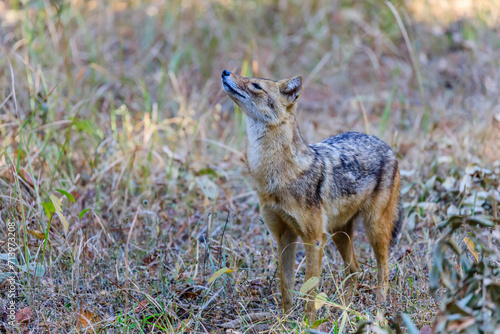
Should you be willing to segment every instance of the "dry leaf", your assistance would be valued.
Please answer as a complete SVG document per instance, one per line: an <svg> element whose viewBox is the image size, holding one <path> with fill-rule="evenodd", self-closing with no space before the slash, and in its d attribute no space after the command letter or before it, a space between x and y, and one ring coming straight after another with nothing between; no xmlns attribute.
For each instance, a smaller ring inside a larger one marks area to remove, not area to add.
<svg viewBox="0 0 500 334"><path fill-rule="evenodd" d="M78 321L80 329L81 328L94 328L94 323L98 322L99 320L98 316L91 312L87 310L79 312L78 317Z"/></svg>
<svg viewBox="0 0 500 334"><path fill-rule="evenodd" d="M473 317L467 317L465 318L457 319L457 320L450 322L447 328L448 330L453 331L460 332L473 325L476 321Z"/></svg>
<svg viewBox="0 0 500 334"><path fill-rule="evenodd" d="M27 307L25 308L23 308L17 311L16 316L16 322L20 324L26 324L30 322L32 318L33 314L33 312L31 308Z"/></svg>
<svg viewBox="0 0 500 334"><path fill-rule="evenodd" d="M203 175L201 176L196 178L195 180L198 186L206 198L208 200L212 200L218 197L218 188L217 184L210 179L208 175ZM210 201L207 202L210 203Z"/></svg>
<svg viewBox="0 0 500 334"><path fill-rule="evenodd" d="M475 259L476 262L479 262L479 257L478 253L475 249L475 245L472 240L467 237L464 237L464 242L468 249Z"/></svg>
<svg viewBox="0 0 500 334"><path fill-rule="evenodd" d="M43 232L36 230L28 230L27 232L32 235L36 237L37 239L41 240L45 240L45 234Z"/></svg>
<svg viewBox="0 0 500 334"><path fill-rule="evenodd" d="M149 303L148 299L144 299L143 301L139 302L135 309L134 310L135 313L139 313L147 307Z"/></svg>
<svg viewBox="0 0 500 334"><path fill-rule="evenodd" d="M209 283L211 283L212 282L225 273L229 273L234 271L235 270L224 267L215 272L210 278L208 282Z"/></svg>
<svg viewBox="0 0 500 334"><path fill-rule="evenodd" d="M52 195L50 195L51 202L52 202L55 208L56 212L60 219L64 229L64 231L66 235L68 234L69 224L64 216L62 212L60 200L56 196Z"/></svg>
<svg viewBox="0 0 500 334"><path fill-rule="evenodd" d="M178 298L182 300L186 299L190 299L193 300L197 298L198 298L202 291L201 289L195 286L189 286L184 289L180 290L176 290L176 292L178 296Z"/></svg>
<svg viewBox="0 0 500 334"><path fill-rule="evenodd" d="M24 169L20 169L21 175L21 176L27 183L33 187L34 185L34 183L29 173Z"/></svg>
<svg viewBox="0 0 500 334"><path fill-rule="evenodd" d="M431 334L432 332L432 331L431 327L427 326L425 326L420 329L420 334Z"/></svg>
<svg viewBox="0 0 500 334"><path fill-rule="evenodd" d="M315 309L317 310L327 303L328 301L326 293L322 292L318 294L317 293L315 300Z"/></svg>

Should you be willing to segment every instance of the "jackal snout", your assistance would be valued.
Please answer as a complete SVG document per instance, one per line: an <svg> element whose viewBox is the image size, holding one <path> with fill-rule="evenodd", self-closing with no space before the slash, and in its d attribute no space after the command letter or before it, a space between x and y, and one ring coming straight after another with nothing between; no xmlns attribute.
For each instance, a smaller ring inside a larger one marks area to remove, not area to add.
<svg viewBox="0 0 500 334"><path fill-rule="evenodd" d="M302 90L302 84L303 80L302 76L296 76L288 79L277 81L260 78L249 78L224 70L221 75L223 88L231 99L238 105L247 116L258 122L271 125L279 123L293 115L293 107Z"/></svg>
<svg viewBox="0 0 500 334"><path fill-rule="evenodd" d="M236 74L232 74L230 71L224 70L221 75L223 88L233 100L247 99L249 96L242 90L241 85L237 81L241 81L242 77Z"/></svg>

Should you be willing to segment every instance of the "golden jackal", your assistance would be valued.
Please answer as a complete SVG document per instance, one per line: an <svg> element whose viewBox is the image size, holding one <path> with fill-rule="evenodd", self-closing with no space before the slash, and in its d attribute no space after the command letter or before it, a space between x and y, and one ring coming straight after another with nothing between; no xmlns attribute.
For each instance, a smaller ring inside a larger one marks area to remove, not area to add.
<svg viewBox="0 0 500 334"><path fill-rule="evenodd" d="M307 145L302 137L296 121L296 102L302 90L303 77L299 76L279 81L257 78L246 78L225 70L222 74L222 87L246 115L246 126L248 139L247 162L250 173L256 182L262 217L278 243L281 289L284 311L288 312L292 306L292 291L294 287L295 243L300 235L306 247L306 279L321 275L322 250L327 234L333 234L332 238L344 261L349 275L347 296L351 297L354 281L351 274L357 272L359 265L353 251L353 221L360 215L364 218L365 228L376 257L378 268L378 278L377 301L385 301L388 287L388 252L391 239L396 236L400 227L399 207L400 177L396 156L387 144L375 137L360 133L350 132L327 138L319 143ZM315 319L314 302L315 288L308 292L309 298L306 308L306 315L311 322Z"/></svg>

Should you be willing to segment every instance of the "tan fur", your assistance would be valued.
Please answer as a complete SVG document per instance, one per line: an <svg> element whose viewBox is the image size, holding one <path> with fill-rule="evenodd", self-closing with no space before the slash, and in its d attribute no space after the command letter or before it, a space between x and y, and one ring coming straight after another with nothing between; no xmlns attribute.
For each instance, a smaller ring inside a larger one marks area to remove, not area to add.
<svg viewBox="0 0 500 334"><path fill-rule="evenodd" d="M382 302L386 299L388 284L388 254L391 238L398 216L400 177L395 157L388 147L373 138L361 137L365 144L359 142L361 154L354 154L342 145L356 149L357 141L335 137L331 140L308 146L302 138L295 117L296 101L302 89L302 76L280 81L253 78L245 78L225 71L222 76L224 88L230 97L240 106L247 116L247 128L248 140L247 161L249 170L256 183L263 218L278 243L281 289L284 311L288 312L292 307L292 292L294 288L295 249L299 236L306 248L306 282L310 277L321 276L322 249L326 241L326 236L330 234L347 267L346 274L351 276L347 281L347 299L351 297L359 265L353 250L353 224L356 217L364 217L365 228L378 263L378 280L377 299ZM314 289L308 292L311 301L306 304L306 313L310 322L315 320L314 298L316 293ZM365 145L373 145L381 151L380 156L372 155ZM344 182L354 182L356 189L350 189ZM365 177L366 182L356 181L359 177Z"/></svg>

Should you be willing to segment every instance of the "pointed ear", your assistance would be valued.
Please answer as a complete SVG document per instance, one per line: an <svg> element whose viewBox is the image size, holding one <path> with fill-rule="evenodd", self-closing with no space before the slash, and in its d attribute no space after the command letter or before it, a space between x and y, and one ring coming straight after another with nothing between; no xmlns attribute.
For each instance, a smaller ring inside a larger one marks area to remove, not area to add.
<svg viewBox="0 0 500 334"><path fill-rule="evenodd" d="M287 79L286 79L279 81L280 87L280 92L287 98L290 103L294 103L297 100L301 93L302 89L303 81L303 77L301 76L294 76L294 77Z"/></svg>

